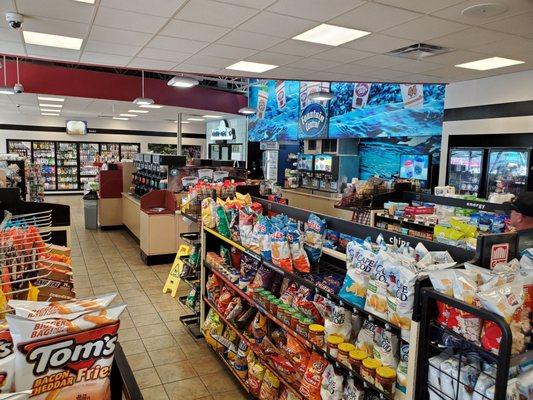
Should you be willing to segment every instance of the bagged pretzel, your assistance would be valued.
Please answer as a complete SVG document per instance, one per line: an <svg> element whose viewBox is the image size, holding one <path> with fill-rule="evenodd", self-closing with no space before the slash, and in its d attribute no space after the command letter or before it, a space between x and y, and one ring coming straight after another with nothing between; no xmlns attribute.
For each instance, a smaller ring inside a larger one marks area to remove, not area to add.
<svg viewBox="0 0 533 400"><path fill-rule="evenodd" d="M125 305L97 309L83 313L76 308L73 301L70 310L76 312L57 315L57 309L49 314L55 316L47 319L34 320L14 315L7 315L7 321L12 335L15 355L15 366L17 373L15 380L15 389L19 391L31 390L32 400L55 400L100 399L105 400L110 398L110 387L109 380L115 347L118 337L119 317L126 307Z"/></svg>

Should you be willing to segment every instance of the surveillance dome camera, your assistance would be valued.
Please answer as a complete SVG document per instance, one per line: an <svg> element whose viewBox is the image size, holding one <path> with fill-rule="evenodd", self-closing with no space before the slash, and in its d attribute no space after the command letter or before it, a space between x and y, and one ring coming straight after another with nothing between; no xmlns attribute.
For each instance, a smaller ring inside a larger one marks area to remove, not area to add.
<svg viewBox="0 0 533 400"><path fill-rule="evenodd" d="M20 94L24 92L24 88L22 84L18 83L14 85L14 93L16 94Z"/></svg>
<svg viewBox="0 0 533 400"><path fill-rule="evenodd" d="M14 29L18 29L21 27L24 20L24 16L18 13L14 12L8 12L4 15L6 15L6 20L10 27Z"/></svg>

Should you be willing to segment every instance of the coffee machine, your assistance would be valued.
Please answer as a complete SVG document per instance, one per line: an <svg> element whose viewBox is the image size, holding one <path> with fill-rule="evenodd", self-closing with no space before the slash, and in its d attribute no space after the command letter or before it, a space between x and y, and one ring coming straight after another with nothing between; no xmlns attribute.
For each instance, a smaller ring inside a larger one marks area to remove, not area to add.
<svg viewBox="0 0 533 400"><path fill-rule="evenodd" d="M352 178L359 176L359 156L355 155L344 155L322 154L316 154L314 162L314 175L318 185L317 189L323 191L334 193L340 193L348 182L351 182Z"/></svg>
<svg viewBox="0 0 533 400"><path fill-rule="evenodd" d="M310 189L317 188L312 185L317 182L314 179L314 155L310 154L299 153L298 156L297 168L299 177L300 187Z"/></svg>

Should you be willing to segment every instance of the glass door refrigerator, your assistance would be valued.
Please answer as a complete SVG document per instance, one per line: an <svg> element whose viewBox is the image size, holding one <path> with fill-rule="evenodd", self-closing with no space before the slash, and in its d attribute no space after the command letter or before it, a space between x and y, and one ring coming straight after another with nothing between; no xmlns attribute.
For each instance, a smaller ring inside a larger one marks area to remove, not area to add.
<svg viewBox="0 0 533 400"><path fill-rule="evenodd" d="M448 166L448 185L454 186L458 194L472 195L479 196L480 192L482 176L484 149L451 148Z"/></svg>
<svg viewBox="0 0 533 400"><path fill-rule="evenodd" d="M529 163L529 154L531 149L523 148L518 149L490 149L488 157L487 184L487 197L492 193L507 193L518 194L527 190Z"/></svg>
<svg viewBox="0 0 533 400"><path fill-rule="evenodd" d="M121 161L125 159L132 160L133 160L133 155L139 153L140 153L140 144L126 144L122 143L121 145L120 143L120 159Z"/></svg>
<svg viewBox="0 0 533 400"><path fill-rule="evenodd" d="M31 161L31 141L7 140L7 152L10 153L19 154L19 155L28 159Z"/></svg>
<svg viewBox="0 0 533 400"><path fill-rule="evenodd" d="M79 190L78 179L78 174L79 170L78 165L78 144L70 142L57 142L57 190Z"/></svg>
<svg viewBox="0 0 533 400"><path fill-rule="evenodd" d="M102 163L109 162L117 162L119 161L120 151L120 147L118 143L101 143L100 146L100 160Z"/></svg>
<svg viewBox="0 0 533 400"><path fill-rule="evenodd" d="M83 189L83 186L86 182L94 180L98 172L98 167L93 165L99 153L99 143L80 143L79 146L80 173L80 184Z"/></svg>
<svg viewBox="0 0 533 400"><path fill-rule="evenodd" d="M32 143L33 163L40 166L42 172L42 176L44 180L44 190L57 190L56 177L56 161L55 142L51 141L33 141Z"/></svg>

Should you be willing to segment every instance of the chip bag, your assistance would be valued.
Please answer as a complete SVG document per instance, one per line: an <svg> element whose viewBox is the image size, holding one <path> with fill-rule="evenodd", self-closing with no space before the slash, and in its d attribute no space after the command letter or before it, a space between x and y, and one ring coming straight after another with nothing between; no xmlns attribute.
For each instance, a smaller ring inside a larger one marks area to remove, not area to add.
<svg viewBox="0 0 533 400"><path fill-rule="evenodd" d="M346 257L347 269L347 273L344 280L343 285L339 293L340 297L359 307L364 308L365 304L368 284L371 273L375 266L377 255L372 251L369 242L353 241L348 244Z"/></svg>
<svg viewBox="0 0 533 400"><path fill-rule="evenodd" d="M277 397L280 385L280 381L268 368L265 372L259 393L259 400L269 400L276 399Z"/></svg>
<svg viewBox="0 0 533 400"><path fill-rule="evenodd" d="M297 224L289 222L289 223L286 229L286 233L290 248L290 253L292 258L294 270L295 269L300 272L305 273L310 273L310 263L306 252L304 246L302 234L298 228Z"/></svg>
<svg viewBox="0 0 533 400"><path fill-rule="evenodd" d="M14 379L15 369L15 356L13 348L13 344L10 332L6 325L0 332L0 393L7 393L11 392Z"/></svg>
<svg viewBox="0 0 533 400"><path fill-rule="evenodd" d="M387 295L387 282L385 270L390 264L394 262L393 257L383 250L380 250L372 269L370 272L367 289L364 309L386 320L388 316Z"/></svg>
<svg viewBox="0 0 533 400"><path fill-rule="evenodd" d="M17 375L15 379L15 387L16 391L32 390L32 398L38 400L57 398L64 400L76 400L80 398L110 399L110 387L109 380L115 347L118 338L119 318L126 306L120 305L113 307L88 311L83 314L77 313L54 316L46 320L34 321L23 317L11 315L6 316L13 340Z"/></svg>
<svg viewBox="0 0 533 400"><path fill-rule="evenodd" d="M277 228L279 227L274 226L271 235L270 233L271 249L271 255L273 264L279 267L288 272L292 272L293 267L290 249L288 240L284 230Z"/></svg>
<svg viewBox="0 0 533 400"><path fill-rule="evenodd" d="M202 200L201 207L201 214L202 222L203 226L211 229L215 228L216 224L216 210L215 212L216 202L211 198L209 197Z"/></svg>
<svg viewBox="0 0 533 400"><path fill-rule="evenodd" d="M300 392L307 400L321 400L321 396L320 392L321 386L322 376L329 363L323 357L318 354L313 352L309 359L305 373L300 386Z"/></svg>
<svg viewBox="0 0 533 400"><path fill-rule="evenodd" d="M255 223L257 218L257 214L253 211L251 207L247 206L240 209L239 212L238 224L239 234L241 241L242 245L246 247L250 247L252 243L252 237L253 227Z"/></svg>
<svg viewBox="0 0 533 400"><path fill-rule="evenodd" d="M251 248L254 251L260 254L265 260L270 261L272 260L271 245L271 239L270 235L273 229L269 218L265 216L260 216L258 220L253 229Z"/></svg>
<svg viewBox="0 0 533 400"><path fill-rule="evenodd" d="M334 367L329 363L322 376L320 391L321 399L324 400L341 400L343 395L343 375L336 374Z"/></svg>
<svg viewBox="0 0 533 400"><path fill-rule="evenodd" d="M310 262L315 263L319 261L322 253L323 244L324 240L324 236L326 228L326 221L321 219L316 214L311 213L308 219L305 230L305 243L304 247L307 253Z"/></svg>

